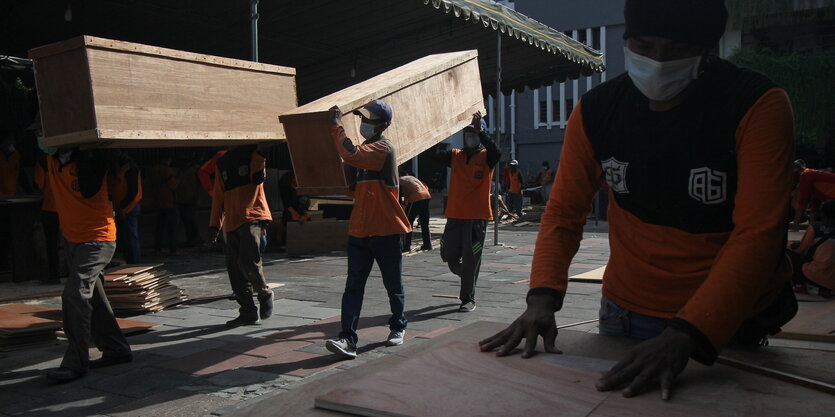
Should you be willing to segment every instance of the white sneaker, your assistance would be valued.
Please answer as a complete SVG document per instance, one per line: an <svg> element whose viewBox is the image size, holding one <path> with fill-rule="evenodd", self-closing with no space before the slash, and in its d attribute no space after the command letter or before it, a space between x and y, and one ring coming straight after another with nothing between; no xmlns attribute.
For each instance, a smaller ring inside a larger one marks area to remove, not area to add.
<svg viewBox="0 0 835 417"><path fill-rule="evenodd" d="M476 306L474 302L468 302L462 304L459 309L459 312L471 312L475 310Z"/></svg>
<svg viewBox="0 0 835 417"><path fill-rule="evenodd" d="M386 341L386 346L398 346L403 344L405 336L405 329L401 330L392 330L389 335Z"/></svg>
<svg viewBox="0 0 835 417"><path fill-rule="evenodd" d="M351 345L351 343L346 339L331 339L326 341L326 349L331 352L338 355L348 359L355 359L357 355L356 347Z"/></svg>

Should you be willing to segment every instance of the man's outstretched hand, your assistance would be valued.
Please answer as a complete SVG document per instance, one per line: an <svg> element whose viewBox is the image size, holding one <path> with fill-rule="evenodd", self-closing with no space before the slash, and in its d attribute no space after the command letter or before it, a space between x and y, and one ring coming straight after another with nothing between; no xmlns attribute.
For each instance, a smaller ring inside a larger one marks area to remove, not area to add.
<svg viewBox="0 0 835 417"><path fill-rule="evenodd" d="M554 297L550 295L529 295L527 302L527 310L507 328L500 332L479 342L480 350L485 351L491 351L498 348L497 355L502 356L508 355L518 346L522 339L527 339L522 355L523 359L534 355L537 340L540 335L543 339L545 351L549 353L563 353L554 346L558 332L554 316L556 310Z"/></svg>
<svg viewBox="0 0 835 417"><path fill-rule="evenodd" d="M623 393L623 397L632 397L640 394L656 386L660 383L662 400L667 400L671 397L674 378L683 371L695 349L695 343L692 337L685 333L668 327L660 335L641 343L631 350L629 354L604 375L596 384L596 388L600 391L608 391L627 386Z"/></svg>

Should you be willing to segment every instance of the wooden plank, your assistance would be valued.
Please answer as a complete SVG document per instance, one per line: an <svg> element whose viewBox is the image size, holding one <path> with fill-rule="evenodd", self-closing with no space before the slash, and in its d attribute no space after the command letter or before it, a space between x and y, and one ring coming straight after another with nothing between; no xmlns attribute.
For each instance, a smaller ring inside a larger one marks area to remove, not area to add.
<svg viewBox="0 0 835 417"><path fill-rule="evenodd" d="M0 334L13 335L27 334L52 331L56 330L61 327L61 323L56 321L37 317L30 314L22 314L6 312L0 312Z"/></svg>
<svg viewBox="0 0 835 417"><path fill-rule="evenodd" d="M801 376L768 368L721 356L719 356L716 361L718 363L751 372L770 377L823 392L828 394L835 395L835 385L830 384Z"/></svg>
<svg viewBox="0 0 835 417"><path fill-rule="evenodd" d="M287 222L287 237L286 250L288 254L293 256L320 253L325 253L333 251L344 251L347 247L349 222L345 220L322 219L324 220L311 221L302 223L298 222Z"/></svg>
<svg viewBox="0 0 835 417"><path fill-rule="evenodd" d="M281 115L296 173L299 193L307 194L322 193L323 189L345 192L346 184L340 158L330 137L328 110L335 105L344 112L343 122L348 137L360 144L359 118L350 113L374 99L383 99L393 108L393 123L384 133L395 145L399 165L470 124L472 113L484 110L476 51L464 51L427 56L305 105Z"/></svg>
<svg viewBox="0 0 835 417"><path fill-rule="evenodd" d="M605 270L606 266L598 268L588 271L569 277L569 281L585 282L598 283L602 283Z"/></svg>
<svg viewBox="0 0 835 417"><path fill-rule="evenodd" d="M277 117L281 113L297 107L295 70L291 68L211 56L87 36L30 51L35 61L36 75L45 135L44 143L48 146L134 147L231 145L284 139L284 131Z"/></svg>

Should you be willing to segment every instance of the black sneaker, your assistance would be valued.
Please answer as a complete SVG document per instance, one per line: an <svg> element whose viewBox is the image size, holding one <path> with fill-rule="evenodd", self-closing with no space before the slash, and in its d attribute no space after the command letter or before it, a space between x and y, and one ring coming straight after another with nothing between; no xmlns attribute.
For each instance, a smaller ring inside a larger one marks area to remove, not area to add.
<svg viewBox="0 0 835 417"><path fill-rule="evenodd" d="M46 375L47 378L52 381L58 383L64 383L72 381L80 378L85 375L85 371L78 371L63 367L60 367L50 371Z"/></svg>
<svg viewBox="0 0 835 417"><path fill-rule="evenodd" d="M237 327L241 326L254 325L258 323L258 317L251 318L242 316L240 316L232 320L226 322L226 327Z"/></svg>
<svg viewBox="0 0 835 417"><path fill-rule="evenodd" d="M259 313L260 319L264 320L268 318L272 315L273 311L273 293L271 292L263 295L259 295L258 299L260 306Z"/></svg>
<svg viewBox="0 0 835 417"><path fill-rule="evenodd" d="M431 251L433 249L432 245L422 245L420 248L421 251Z"/></svg>
<svg viewBox="0 0 835 417"><path fill-rule="evenodd" d="M331 339L327 340L325 345L327 350L333 353L341 356L348 359L355 359L357 355L356 347L351 344L347 339Z"/></svg>

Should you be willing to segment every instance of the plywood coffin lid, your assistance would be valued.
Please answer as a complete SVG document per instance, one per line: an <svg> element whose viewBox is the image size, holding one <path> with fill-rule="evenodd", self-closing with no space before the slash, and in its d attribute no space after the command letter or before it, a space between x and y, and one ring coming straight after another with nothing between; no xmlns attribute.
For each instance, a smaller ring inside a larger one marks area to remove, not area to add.
<svg viewBox="0 0 835 417"><path fill-rule="evenodd" d="M280 115L281 120L297 117L303 117L312 113L325 112L335 105L339 106L340 110L345 113L358 109L372 100L387 96L446 70L477 58L478 54L477 50L464 51L436 54L424 57L324 97Z"/></svg>
<svg viewBox="0 0 835 417"><path fill-rule="evenodd" d="M295 68L215 56L201 54L153 46L84 35L70 39L31 49L29 53L29 58L36 59L83 47L129 52L135 54L151 55L180 60L190 61L225 67L295 76L296 72Z"/></svg>

